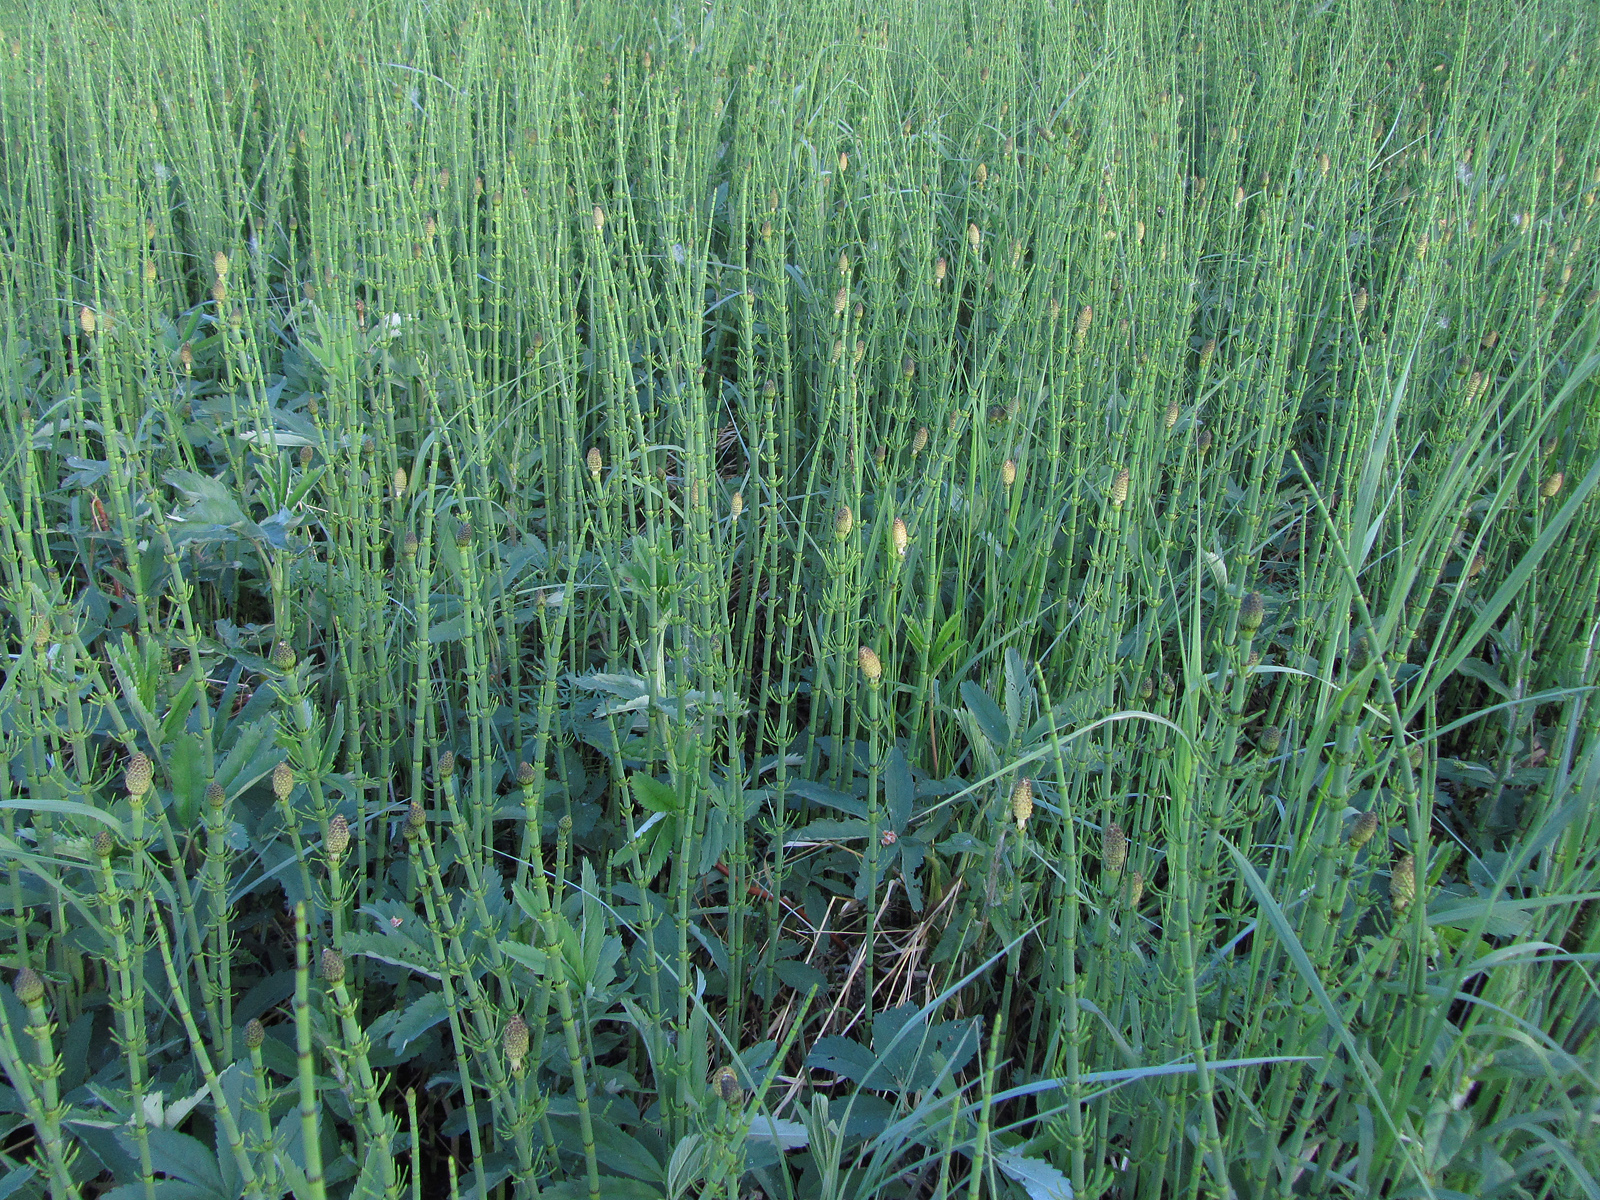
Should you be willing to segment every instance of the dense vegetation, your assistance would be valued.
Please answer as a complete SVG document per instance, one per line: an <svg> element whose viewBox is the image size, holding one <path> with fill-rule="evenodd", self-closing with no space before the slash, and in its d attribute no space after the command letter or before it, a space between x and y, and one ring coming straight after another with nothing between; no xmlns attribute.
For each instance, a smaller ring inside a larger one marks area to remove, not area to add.
<svg viewBox="0 0 1600 1200"><path fill-rule="evenodd" d="M1600 17L1583 0L878 3L528 4L44 0L0 6L0 555L5 791L0 807L0 1198L891 1197L1600 1197L1600 699L1599 355Z"/></svg>

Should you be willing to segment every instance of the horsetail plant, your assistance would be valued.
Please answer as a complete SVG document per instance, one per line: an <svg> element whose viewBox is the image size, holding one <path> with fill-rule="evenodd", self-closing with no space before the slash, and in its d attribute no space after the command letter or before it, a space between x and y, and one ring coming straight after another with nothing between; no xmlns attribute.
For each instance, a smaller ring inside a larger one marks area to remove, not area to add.
<svg viewBox="0 0 1600 1200"><path fill-rule="evenodd" d="M1416 0L1354 0L1305 19L1260 1L952 13L936 2L877 23L834 4L648 14L625 6L217 9L200 29L164 0L42 1L0 22L0 617L8 652L0 703L0 954L18 986L0 998L0 1066L15 1101L0 1135L0 1192L13 1195L597 1196L1194 1195L1566 1195L1595 1153L1591 897L1600 887L1593 791L1600 666L1600 451L1595 14L1574 0L1488 1L1463 21Z"/></svg>

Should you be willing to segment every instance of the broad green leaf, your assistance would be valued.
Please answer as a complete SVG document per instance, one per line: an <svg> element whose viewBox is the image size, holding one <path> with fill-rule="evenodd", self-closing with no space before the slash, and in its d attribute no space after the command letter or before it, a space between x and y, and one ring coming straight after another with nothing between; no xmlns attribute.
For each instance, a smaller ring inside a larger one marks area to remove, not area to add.
<svg viewBox="0 0 1600 1200"><path fill-rule="evenodd" d="M194 679L187 677L169 703L168 712L162 720L162 743L167 744L184 735L190 711L193 709L197 696Z"/></svg>
<svg viewBox="0 0 1600 1200"><path fill-rule="evenodd" d="M175 469L165 472L163 480L182 494L187 506L176 515L177 522L196 525L230 527L248 521L233 493L221 479L208 477L184 470Z"/></svg>
<svg viewBox="0 0 1600 1200"><path fill-rule="evenodd" d="M773 1142L779 1148L786 1151L806 1148L809 1142L809 1133L801 1122L772 1117L762 1114L752 1115L747 1138L751 1141Z"/></svg>
<svg viewBox="0 0 1600 1200"><path fill-rule="evenodd" d="M822 818L813 821L790 833L786 840L786 845L792 846L804 843L817 842L848 841L863 838L869 835L871 827L865 820L842 820Z"/></svg>
<svg viewBox="0 0 1600 1200"><path fill-rule="evenodd" d="M739 1062L744 1077L742 1081L747 1088L753 1088L755 1076L770 1063L777 1050L777 1042L769 1039L753 1045L739 1054Z"/></svg>
<svg viewBox="0 0 1600 1200"><path fill-rule="evenodd" d="M156 1181L154 1185L155 1200L233 1200L227 1194L204 1186L170 1178ZM100 1200L146 1200L148 1195L142 1183L124 1184L101 1195Z"/></svg>
<svg viewBox="0 0 1600 1200"><path fill-rule="evenodd" d="M666 1181L666 1169L646 1148L644 1144L607 1121L597 1121L594 1126L595 1145L599 1160L608 1168L654 1185L664 1185Z"/></svg>
<svg viewBox="0 0 1600 1200"><path fill-rule="evenodd" d="M972 1021L941 1022L930 1029L926 1024L926 1014L914 1004L907 1003L877 1014L872 1021L872 1046L878 1060L878 1067L867 1086L879 1088L889 1086L901 1092L925 1091L944 1073L961 1069L976 1053L978 1046L977 1029Z"/></svg>
<svg viewBox="0 0 1600 1200"><path fill-rule="evenodd" d="M682 811L683 805L675 788L665 782L641 773L635 773L630 778L630 785L640 806L650 812L675 815Z"/></svg>
<svg viewBox="0 0 1600 1200"><path fill-rule="evenodd" d="M395 961L433 976L433 950L418 940L418 936L427 937L426 925L421 917L394 898L387 898L362 907L361 912L373 920L373 929L347 933L344 945L345 954L364 954L387 961Z"/></svg>
<svg viewBox="0 0 1600 1200"><path fill-rule="evenodd" d="M510 941L503 941L498 944L502 954L542 977L548 966L544 951L536 947Z"/></svg>
<svg viewBox="0 0 1600 1200"><path fill-rule="evenodd" d="M1014 1150L1002 1150L994 1156L995 1165L1007 1176L1022 1185L1030 1200L1074 1200L1074 1192L1069 1179L1059 1170L1044 1160L1024 1155Z"/></svg>
<svg viewBox="0 0 1600 1200"><path fill-rule="evenodd" d="M22 1164L9 1171L4 1177L0 1177L0 1200L7 1200L30 1182L37 1174L36 1168L29 1164Z"/></svg>
<svg viewBox="0 0 1600 1200"><path fill-rule="evenodd" d="M283 757L283 751L276 745L277 723L274 717L266 716L255 720L237 729L234 742L227 754L217 766L216 780L231 799L247 788L270 773Z"/></svg>
<svg viewBox="0 0 1600 1200"><path fill-rule="evenodd" d="M826 805L854 817L865 818L867 814L866 805L859 799L809 780L791 780L788 785L789 793Z"/></svg>
<svg viewBox="0 0 1600 1200"><path fill-rule="evenodd" d="M1515 937L1525 934L1530 925L1534 911L1550 907L1575 906L1600 898L1600 892L1586 892L1567 895L1521 898L1501 897L1471 898L1436 902L1429 907L1427 919L1428 925L1468 928L1481 919L1485 922L1482 932L1489 935Z"/></svg>
<svg viewBox="0 0 1600 1200"><path fill-rule="evenodd" d="M1007 647L1004 654L1004 702L1008 728L1012 731L1020 731L1026 726L1033 695L1029 670L1022 656L1013 647Z"/></svg>
<svg viewBox="0 0 1600 1200"><path fill-rule="evenodd" d="M466 617L458 615L430 623L428 631L430 643L435 645L460 642L466 631Z"/></svg>
<svg viewBox="0 0 1600 1200"><path fill-rule="evenodd" d="M1481 682L1502 698L1511 698L1512 693L1510 688L1490 664L1480 659L1470 657L1462 660L1457 669L1459 673Z"/></svg>
<svg viewBox="0 0 1600 1200"><path fill-rule="evenodd" d="M957 831L937 844L937 848L941 853L947 855L963 853L986 854L992 852L992 847L987 843L964 831Z"/></svg>
<svg viewBox="0 0 1600 1200"><path fill-rule="evenodd" d="M445 1020L448 1014L442 992L433 991L412 1002L397 1019L389 1035L388 1041L391 1051L399 1053L411 1042L434 1026Z"/></svg>
<svg viewBox="0 0 1600 1200"><path fill-rule="evenodd" d="M232 1113L245 1113L247 1090L251 1101L255 1099L255 1080L250 1068L245 1062L237 1061L223 1072L219 1079L222 1099ZM227 1133L222 1121L213 1121L213 1154L223 1179L224 1191L230 1195L240 1195L244 1190L239 1163L227 1142Z"/></svg>
<svg viewBox="0 0 1600 1200"><path fill-rule="evenodd" d="M922 890L917 874L924 862L928 847L921 837L914 835L900 837L895 847L900 860L901 880L906 889L908 901L914 912L920 913L924 906Z"/></svg>
<svg viewBox="0 0 1600 1200"><path fill-rule="evenodd" d="M821 990L825 990L829 984L827 978L822 972L808 964L794 959L780 959L774 966L774 972L783 984L803 994L814 986Z"/></svg>
<svg viewBox="0 0 1600 1200"><path fill-rule="evenodd" d="M897 744L890 751L885 763L884 780L890 827L897 833L903 833L910 820L915 793L915 786L909 765L901 748Z"/></svg>
<svg viewBox="0 0 1600 1200"><path fill-rule="evenodd" d="M213 1151L196 1139L169 1128L155 1128L147 1131L152 1166L158 1171L204 1188L218 1195L224 1194L223 1180Z"/></svg>
<svg viewBox="0 0 1600 1200"><path fill-rule="evenodd" d="M204 1085L167 1104L164 1091L158 1089L145 1093L144 1106L147 1121L154 1126L176 1129L203 1100L209 1098L209 1086Z"/></svg>
<svg viewBox="0 0 1600 1200"><path fill-rule="evenodd" d="M991 697L978 685L969 681L963 681L959 687L963 700L981 732L987 737L996 753L1002 751L1011 741L1011 732L1004 715Z"/></svg>
<svg viewBox="0 0 1600 1200"><path fill-rule="evenodd" d="M854 1040L839 1036L830 1036L819 1040L805 1060L807 1066L816 1069L826 1070L860 1084L872 1074L878 1061L871 1051ZM887 1084L888 1080L886 1075L880 1082L880 1086Z"/></svg>
<svg viewBox="0 0 1600 1200"><path fill-rule="evenodd" d="M686 1200L690 1190L701 1181L705 1172L708 1149L705 1139L698 1133L690 1133L681 1138L674 1148L669 1160L666 1179L668 1194L671 1200Z"/></svg>
<svg viewBox="0 0 1600 1200"><path fill-rule="evenodd" d="M203 793L208 781L204 778L202 745L199 734L179 733L169 738L166 753L166 765L173 791L172 802L178 828L184 830L192 829L196 823L203 801ZM190 687L187 691L192 700L194 690Z"/></svg>
<svg viewBox="0 0 1600 1200"><path fill-rule="evenodd" d="M124 836L121 822L111 814L80 802L44 799L0 801L0 809L43 812L83 818L95 821L106 826L119 836Z"/></svg>

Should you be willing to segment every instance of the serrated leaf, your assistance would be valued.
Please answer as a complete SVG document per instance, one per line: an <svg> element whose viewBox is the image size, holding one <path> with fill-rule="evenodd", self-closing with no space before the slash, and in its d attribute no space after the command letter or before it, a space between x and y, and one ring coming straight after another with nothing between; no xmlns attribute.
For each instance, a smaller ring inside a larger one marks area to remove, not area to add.
<svg viewBox="0 0 1600 1200"><path fill-rule="evenodd" d="M437 1024L445 1020L447 1015L443 994L439 992L429 992L408 1006L396 1021L388 1040L391 1051L398 1054L412 1041Z"/></svg>
<svg viewBox="0 0 1600 1200"><path fill-rule="evenodd" d="M209 1086L203 1085L188 1095L168 1104L160 1111L158 1123L169 1129L174 1129L182 1123L193 1109L209 1096ZM203 1182L198 1179L193 1182Z"/></svg>
<svg viewBox="0 0 1600 1200"><path fill-rule="evenodd" d="M388 1155L380 1145L372 1147L366 1155L359 1178L355 1181L348 1195L349 1200L383 1200L385 1193L383 1182L383 1171Z"/></svg>
<svg viewBox="0 0 1600 1200"><path fill-rule="evenodd" d="M976 1052L978 1044L975 1027L971 1021L942 1022L929 1029L926 1025L926 1016L916 1004L906 1003L877 1014L872 1021L872 1043L879 1065L870 1082L870 1086L881 1088L893 1087L902 1092L922 1091L932 1086L943 1070L960 1070Z"/></svg>
<svg viewBox="0 0 1600 1200"><path fill-rule="evenodd" d="M595 1145L599 1159L607 1167L651 1184L664 1184L666 1179L663 1166L640 1141L608 1122L601 1121L594 1124Z"/></svg>
<svg viewBox="0 0 1600 1200"><path fill-rule="evenodd" d="M634 699L642 696L647 698L650 690L648 682L642 677L631 673L600 673L596 672L572 678L574 684L587 690L602 691L627 699Z"/></svg>
<svg viewBox="0 0 1600 1200"><path fill-rule="evenodd" d="M1009 728L1015 732L1024 728L1034 694L1030 684L1028 667L1022 656L1013 648L1007 647L1004 656L1004 691L1005 711Z"/></svg>
<svg viewBox="0 0 1600 1200"><path fill-rule="evenodd" d="M769 1039L758 1043L741 1052L738 1058L748 1080L752 1079L770 1063L777 1050L777 1042Z"/></svg>
<svg viewBox="0 0 1600 1200"><path fill-rule="evenodd" d="M1013 1150L1006 1150L995 1154L995 1163L1004 1174L1022 1185L1031 1200L1074 1200L1074 1192L1069 1179L1059 1170L1044 1160L1027 1156Z"/></svg>
<svg viewBox="0 0 1600 1200"><path fill-rule="evenodd" d="M431 962L431 954L404 935L391 931L382 933L362 932L347 934L342 948L347 955L359 955L400 967L432 979L441 978ZM370 910L368 905L363 911Z"/></svg>
<svg viewBox="0 0 1600 1200"><path fill-rule="evenodd" d="M73 489L90 487L97 483L109 473L110 463L103 460L89 460L69 455L65 460L72 473L61 482L63 487Z"/></svg>
<svg viewBox="0 0 1600 1200"><path fill-rule="evenodd" d="M854 840L868 836L872 828L865 820L843 820L823 818L812 821L790 833L785 843L790 846L807 842L825 842Z"/></svg>
<svg viewBox="0 0 1600 1200"><path fill-rule="evenodd" d="M446 644L460 642L466 631L466 620L464 616L458 615L447 619L430 623L428 632L430 644Z"/></svg>
<svg viewBox="0 0 1600 1200"><path fill-rule="evenodd" d="M911 646L919 655L926 653L929 646L928 640L920 625L915 622L910 622L905 627L906 639Z"/></svg>
<svg viewBox="0 0 1600 1200"><path fill-rule="evenodd" d="M224 1193L224 1184L213 1152L196 1139L168 1128L154 1128L147 1131L151 1163L155 1170L180 1179L219 1195Z"/></svg>
<svg viewBox="0 0 1600 1200"><path fill-rule="evenodd" d="M965 641L962 635L965 617L963 612L958 611L947 618L935 635L930 655L929 668L930 673L936 675L965 647Z"/></svg>
<svg viewBox="0 0 1600 1200"><path fill-rule="evenodd" d="M230 798L239 795L242 791L267 775L283 757L283 753L276 743L277 722L273 717L267 716L253 721L237 730L233 744L216 769L216 780Z"/></svg>
<svg viewBox="0 0 1600 1200"><path fill-rule="evenodd" d="M178 469L166 471L163 480L182 494L188 505L173 518L178 522L194 524L227 527L248 522L231 490L221 480Z"/></svg>
<svg viewBox="0 0 1600 1200"><path fill-rule="evenodd" d="M502 954L542 977L547 968L545 952L539 948L509 941L502 941L499 946Z"/></svg>
<svg viewBox="0 0 1600 1200"><path fill-rule="evenodd" d="M173 810L180 830L188 830L194 826L207 782L202 765L202 743L197 735L178 733L169 737L166 758L166 767L173 789ZM194 695L192 688L187 688L185 711L192 706Z"/></svg>
<svg viewBox="0 0 1600 1200"><path fill-rule="evenodd" d="M678 815L683 809L683 804L676 791L670 784L641 773L634 773L629 781L637 801L646 811L669 815Z"/></svg>

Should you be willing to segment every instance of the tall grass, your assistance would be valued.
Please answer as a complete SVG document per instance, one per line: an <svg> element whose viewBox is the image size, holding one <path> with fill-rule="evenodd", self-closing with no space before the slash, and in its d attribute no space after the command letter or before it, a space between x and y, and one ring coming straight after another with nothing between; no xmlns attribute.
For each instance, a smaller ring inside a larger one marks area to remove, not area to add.
<svg viewBox="0 0 1600 1200"><path fill-rule="evenodd" d="M1593 1196L1600 1192L1600 926L1600 623L1597 18L1584 3L1098 4L214 5L44 0L0 18L0 361L4 623L3 953L15 987L0 994L0 1195L67 1197L986 1197Z"/></svg>

